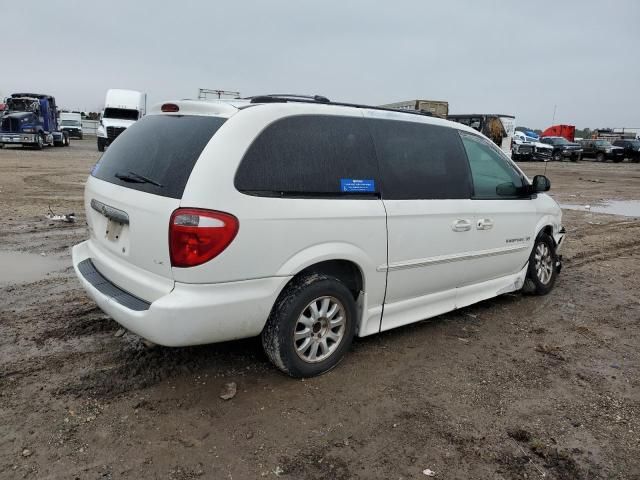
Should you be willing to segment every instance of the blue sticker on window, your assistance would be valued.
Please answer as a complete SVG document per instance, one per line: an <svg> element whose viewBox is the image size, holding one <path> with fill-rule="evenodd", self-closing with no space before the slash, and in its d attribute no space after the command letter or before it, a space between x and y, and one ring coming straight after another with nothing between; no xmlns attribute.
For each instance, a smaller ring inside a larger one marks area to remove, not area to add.
<svg viewBox="0 0 640 480"><path fill-rule="evenodd" d="M372 179L346 179L342 178L344 179L340 179L341 189L342 192L375 192L375 181Z"/></svg>

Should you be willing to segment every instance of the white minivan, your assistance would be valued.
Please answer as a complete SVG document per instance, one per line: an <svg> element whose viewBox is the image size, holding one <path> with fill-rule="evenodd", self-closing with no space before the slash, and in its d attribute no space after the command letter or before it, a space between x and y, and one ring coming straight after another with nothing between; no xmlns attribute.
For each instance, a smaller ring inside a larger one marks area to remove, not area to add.
<svg viewBox="0 0 640 480"><path fill-rule="evenodd" d="M366 336L447 312L518 289L546 295L552 288L560 268L559 250L564 237L559 206L546 193L550 185L546 177L536 175L531 182L495 144L468 126L416 113L330 102L325 97L263 96L233 101L178 101L161 104L125 131L96 164L85 186L85 203L90 239L73 247L73 264L80 282L102 310L126 328L155 343L167 346L204 344L260 335L267 355L279 369L294 377L318 375L334 367L348 350L354 336Z"/></svg>

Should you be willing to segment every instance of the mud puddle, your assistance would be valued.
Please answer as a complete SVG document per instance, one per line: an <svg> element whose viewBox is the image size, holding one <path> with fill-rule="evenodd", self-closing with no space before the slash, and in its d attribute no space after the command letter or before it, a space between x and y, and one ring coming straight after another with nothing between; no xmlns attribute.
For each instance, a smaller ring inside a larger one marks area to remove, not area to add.
<svg viewBox="0 0 640 480"><path fill-rule="evenodd" d="M49 274L61 270L69 266L68 260L36 254L11 251L0 251L0 286L5 286L36 281L44 279Z"/></svg>
<svg viewBox="0 0 640 480"><path fill-rule="evenodd" d="M608 200L602 205L587 205L565 204L560 205L562 209L566 209L598 213L610 214L631 217L640 217L640 200Z"/></svg>

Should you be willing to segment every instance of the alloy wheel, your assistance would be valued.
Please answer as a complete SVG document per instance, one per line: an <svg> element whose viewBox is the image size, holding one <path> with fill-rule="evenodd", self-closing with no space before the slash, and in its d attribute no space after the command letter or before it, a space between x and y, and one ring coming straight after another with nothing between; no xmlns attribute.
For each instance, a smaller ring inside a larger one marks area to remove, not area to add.
<svg viewBox="0 0 640 480"><path fill-rule="evenodd" d="M336 297L324 296L311 301L303 310L296 323L293 335L294 347L297 354L303 361L310 363L316 363L324 360L334 353L344 338L346 330L346 311L344 306Z"/></svg>

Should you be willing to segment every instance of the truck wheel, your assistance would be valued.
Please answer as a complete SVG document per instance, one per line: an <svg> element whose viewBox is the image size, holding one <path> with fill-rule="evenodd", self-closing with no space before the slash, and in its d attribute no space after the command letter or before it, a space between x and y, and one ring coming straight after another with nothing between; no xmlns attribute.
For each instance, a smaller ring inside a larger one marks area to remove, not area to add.
<svg viewBox="0 0 640 480"><path fill-rule="evenodd" d="M63 146L68 147L70 146L70 137L67 133L66 135L63 135Z"/></svg>
<svg viewBox="0 0 640 480"><path fill-rule="evenodd" d="M39 133L36 137L36 139L35 148L38 150L42 150L44 146L44 140L42 135L40 134Z"/></svg>
<svg viewBox="0 0 640 480"><path fill-rule="evenodd" d="M312 273L294 279L283 291L274 305L261 336L265 352L274 365L283 372L293 377L310 377L327 372L338 364L349 348L355 333L357 310L352 292L337 278L329 275Z"/></svg>
<svg viewBox="0 0 640 480"><path fill-rule="evenodd" d="M83 140L83 133L80 133L79 136L79 140Z"/></svg>
<svg viewBox="0 0 640 480"><path fill-rule="evenodd" d="M97 147L99 152L104 152L105 148L105 143L103 138L99 137L97 139Z"/></svg>
<svg viewBox="0 0 640 480"><path fill-rule="evenodd" d="M599 162L604 162L606 160L605 157L604 153L600 152L599 151L596 155L596 160Z"/></svg>
<svg viewBox="0 0 640 480"><path fill-rule="evenodd" d="M553 154L553 160L556 161L562 161L562 157L561 153L558 152Z"/></svg>

